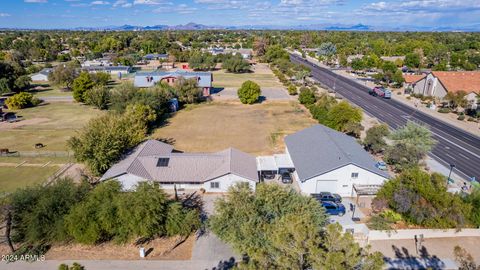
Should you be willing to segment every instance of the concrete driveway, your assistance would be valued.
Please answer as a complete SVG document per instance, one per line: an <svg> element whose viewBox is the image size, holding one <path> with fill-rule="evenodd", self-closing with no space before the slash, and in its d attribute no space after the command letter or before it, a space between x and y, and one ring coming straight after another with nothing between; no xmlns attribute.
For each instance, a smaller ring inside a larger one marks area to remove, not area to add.
<svg viewBox="0 0 480 270"><path fill-rule="evenodd" d="M262 97L264 97L264 100L294 100L296 96L290 96L285 89L281 88L263 88L261 89L262 93ZM211 95L214 100L238 100L237 89L235 88L225 88Z"/></svg>

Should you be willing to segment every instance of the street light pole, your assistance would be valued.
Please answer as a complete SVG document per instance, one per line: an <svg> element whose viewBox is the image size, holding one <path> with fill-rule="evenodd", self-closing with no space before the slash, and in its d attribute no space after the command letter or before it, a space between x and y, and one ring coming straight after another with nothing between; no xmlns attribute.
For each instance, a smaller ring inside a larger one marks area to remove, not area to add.
<svg viewBox="0 0 480 270"><path fill-rule="evenodd" d="M455 169L455 165L454 164L450 164L450 170L449 175L447 179L447 186L448 188L448 183L449 185L451 174L454 167Z"/></svg>

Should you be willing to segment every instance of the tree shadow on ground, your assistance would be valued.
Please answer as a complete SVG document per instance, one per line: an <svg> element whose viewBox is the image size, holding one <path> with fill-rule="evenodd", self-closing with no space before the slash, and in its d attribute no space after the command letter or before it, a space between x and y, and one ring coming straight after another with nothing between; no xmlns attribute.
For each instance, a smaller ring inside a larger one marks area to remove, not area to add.
<svg viewBox="0 0 480 270"><path fill-rule="evenodd" d="M385 257L384 260L388 265L386 269L444 269L445 265L436 255L432 255L428 252L427 248L423 246L419 251L418 255L411 254L407 248L403 247L400 248L392 244L392 248L395 254L395 258L389 258Z"/></svg>
<svg viewBox="0 0 480 270"><path fill-rule="evenodd" d="M234 257L230 257L230 259L226 260L221 260L216 267L213 267L212 270L226 270L233 269L236 265L237 263Z"/></svg>

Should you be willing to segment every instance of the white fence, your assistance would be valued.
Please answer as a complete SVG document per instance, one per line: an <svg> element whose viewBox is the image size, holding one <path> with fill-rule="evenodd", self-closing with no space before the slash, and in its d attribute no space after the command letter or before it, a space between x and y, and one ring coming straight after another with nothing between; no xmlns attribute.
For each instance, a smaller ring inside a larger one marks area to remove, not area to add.
<svg viewBox="0 0 480 270"><path fill-rule="evenodd" d="M461 237L480 237L480 229L463 229L459 230L453 229L444 229L446 230L438 229L404 229L406 230L386 231L382 231L370 230L368 233L368 241L381 240L393 240L408 239L412 239L416 236L423 235L424 238L438 238Z"/></svg>

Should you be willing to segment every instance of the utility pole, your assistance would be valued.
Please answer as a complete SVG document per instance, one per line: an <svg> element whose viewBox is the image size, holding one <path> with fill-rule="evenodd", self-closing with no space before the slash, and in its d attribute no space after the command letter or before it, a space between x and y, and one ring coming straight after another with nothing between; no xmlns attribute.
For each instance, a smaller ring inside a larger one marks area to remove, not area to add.
<svg viewBox="0 0 480 270"><path fill-rule="evenodd" d="M454 164L450 164L450 170L447 180L447 188L449 184L451 177L450 179L451 175L453 168L455 168L455 165Z"/></svg>

